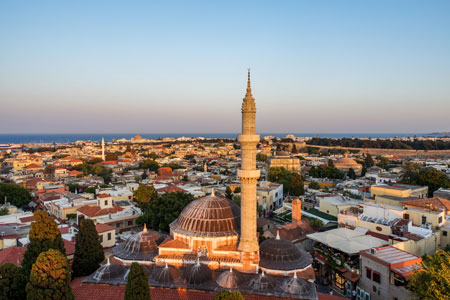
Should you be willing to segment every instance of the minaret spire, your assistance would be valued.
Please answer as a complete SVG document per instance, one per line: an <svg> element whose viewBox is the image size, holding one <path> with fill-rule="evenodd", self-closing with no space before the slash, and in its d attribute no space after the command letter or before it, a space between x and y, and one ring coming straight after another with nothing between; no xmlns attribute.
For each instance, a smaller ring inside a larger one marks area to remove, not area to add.
<svg viewBox="0 0 450 300"><path fill-rule="evenodd" d="M102 160L105 161L105 144L103 136L102 139Z"/></svg>
<svg viewBox="0 0 450 300"><path fill-rule="evenodd" d="M247 91L242 104L242 133L237 137L241 145L241 168L238 172L238 176L241 182L241 233L238 251L241 251L241 259L244 265L244 271L253 272L255 266L258 267L259 255L259 246L258 242L256 220L257 222L256 185L257 181L260 176L260 172L256 167L256 147L260 140L260 136L255 133L255 119L256 111L255 102L251 92L250 71L248 69L248 74Z"/></svg>

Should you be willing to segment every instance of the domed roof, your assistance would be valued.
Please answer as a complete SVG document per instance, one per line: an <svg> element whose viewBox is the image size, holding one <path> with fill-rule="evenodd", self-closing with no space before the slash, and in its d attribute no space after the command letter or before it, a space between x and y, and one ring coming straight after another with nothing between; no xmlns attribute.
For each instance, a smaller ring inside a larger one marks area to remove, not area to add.
<svg viewBox="0 0 450 300"><path fill-rule="evenodd" d="M335 164L335 166L358 166L361 164L359 164L354 160L351 158L349 158L347 152L344 157L337 160Z"/></svg>
<svg viewBox="0 0 450 300"><path fill-rule="evenodd" d="M308 283L304 280L300 278L297 278L296 273L294 273L294 276L290 278L287 278L282 282L281 287L282 289L290 294L301 295L307 294L309 292L309 288Z"/></svg>
<svg viewBox="0 0 450 300"><path fill-rule="evenodd" d="M151 277L156 281L162 283L171 283L177 280L180 276L180 271L176 268L172 266L168 266L167 263L165 267L158 267L153 270L152 275Z"/></svg>
<svg viewBox="0 0 450 300"><path fill-rule="evenodd" d="M231 269L221 273L216 280L217 284L223 288L231 289L233 288L237 288L239 283L240 279L238 272L234 271Z"/></svg>
<svg viewBox="0 0 450 300"><path fill-rule="evenodd" d="M114 255L122 259L133 260L151 260L158 252L158 244L164 239L158 232L151 230L147 230L146 225L144 225L143 231L137 233L129 237L127 240L116 247L113 250Z"/></svg>
<svg viewBox="0 0 450 300"><path fill-rule="evenodd" d="M197 199L186 206L177 219L170 225L171 231L192 236L217 236L236 235L240 224L240 208L235 204L224 197L215 196L213 191L211 195Z"/></svg>
<svg viewBox="0 0 450 300"><path fill-rule="evenodd" d="M257 275L251 279L248 283L248 286L255 290L260 291L266 291L275 289L277 285L277 281L273 279L272 275L265 274L264 271L262 273Z"/></svg>
<svg viewBox="0 0 450 300"><path fill-rule="evenodd" d="M260 248L260 261L259 265L264 268L272 270L285 270L283 271L292 270L302 269L304 268L312 263L312 258L308 253L300 251L293 243L285 239L279 238L279 234L277 234L277 238L273 239L268 239L261 243Z"/></svg>
<svg viewBox="0 0 450 300"><path fill-rule="evenodd" d="M122 265L112 264L109 262L109 258L108 257L107 263L99 267L90 277L91 281L98 282L106 283L109 282L115 282L119 281L120 282L126 280L126 276L128 275L128 267Z"/></svg>
<svg viewBox="0 0 450 300"><path fill-rule="evenodd" d="M197 261L197 263L192 265L185 269L182 275L183 278L187 283L196 285L201 284L211 279L211 271L208 267L208 266Z"/></svg>

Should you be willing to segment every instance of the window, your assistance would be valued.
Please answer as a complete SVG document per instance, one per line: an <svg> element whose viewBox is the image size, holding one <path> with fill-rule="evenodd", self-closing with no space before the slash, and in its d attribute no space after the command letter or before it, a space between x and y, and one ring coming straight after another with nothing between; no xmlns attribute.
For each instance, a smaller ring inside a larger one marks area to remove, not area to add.
<svg viewBox="0 0 450 300"><path fill-rule="evenodd" d="M438 223L442 223L442 216L440 216L438 220Z"/></svg>
<svg viewBox="0 0 450 300"><path fill-rule="evenodd" d="M369 279L373 278L372 277L372 270L371 269L366 267L366 277Z"/></svg>
<svg viewBox="0 0 450 300"><path fill-rule="evenodd" d="M133 221L128 221L128 226L131 226L133 223Z"/></svg>
<svg viewBox="0 0 450 300"><path fill-rule="evenodd" d="M422 216L421 221L422 219L422 224L424 224L428 221L427 220L426 216Z"/></svg>
<svg viewBox="0 0 450 300"><path fill-rule="evenodd" d="M380 273L379 273L375 271L373 273L373 281L377 283L380 283Z"/></svg>
<svg viewBox="0 0 450 300"><path fill-rule="evenodd" d="M108 204L108 200L105 200L105 206L109 205Z"/></svg>
<svg viewBox="0 0 450 300"><path fill-rule="evenodd" d="M373 292L376 292L377 290L376 286L373 286Z"/></svg>
<svg viewBox="0 0 450 300"><path fill-rule="evenodd" d="M403 218L407 220L409 220L409 214L404 214L404 217Z"/></svg>
<svg viewBox="0 0 450 300"><path fill-rule="evenodd" d="M103 242L103 235L99 235L100 244L101 243Z"/></svg>
<svg viewBox="0 0 450 300"><path fill-rule="evenodd" d="M111 240L111 233L108 233L107 236L107 240Z"/></svg>
<svg viewBox="0 0 450 300"><path fill-rule="evenodd" d="M447 236L448 234L448 232L447 231L443 231L443 236Z"/></svg>
<svg viewBox="0 0 450 300"><path fill-rule="evenodd" d="M119 228L120 227L120 223L116 223L116 227Z"/></svg>

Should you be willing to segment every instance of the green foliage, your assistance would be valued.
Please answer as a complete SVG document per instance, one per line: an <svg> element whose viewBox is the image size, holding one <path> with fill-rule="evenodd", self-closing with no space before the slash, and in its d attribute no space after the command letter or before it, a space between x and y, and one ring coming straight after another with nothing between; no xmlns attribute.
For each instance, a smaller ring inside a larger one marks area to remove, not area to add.
<svg viewBox="0 0 450 300"><path fill-rule="evenodd" d="M70 192L73 193L74 193L78 190L79 186L78 184L69 183L68 185L69 189Z"/></svg>
<svg viewBox="0 0 450 300"><path fill-rule="evenodd" d="M238 291L232 291L224 290L220 292L214 297L214 300L244 300L244 298L240 292Z"/></svg>
<svg viewBox="0 0 450 300"><path fill-rule="evenodd" d="M133 262L131 266L127 281L125 293L124 300L150 300L150 291L148 281L148 276L143 267L143 266L135 262Z"/></svg>
<svg viewBox="0 0 450 300"><path fill-rule="evenodd" d="M65 251L64 244L56 223L53 218L49 216L46 212L40 211L36 211L34 214L34 221L31 225L31 229L29 235L30 242L27 247L21 266L22 266L21 271L28 279L32 267L40 253L52 249L59 250L65 256Z"/></svg>
<svg viewBox="0 0 450 300"><path fill-rule="evenodd" d="M7 208L4 208L0 209L0 216L3 216L8 215L8 211L9 212Z"/></svg>
<svg viewBox="0 0 450 300"><path fill-rule="evenodd" d="M149 169L151 171L156 172L159 168L160 167L158 163L154 160L150 159L145 159L145 160L139 163L139 168L142 169Z"/></svg>
<svg viewBox="0 0 450 300"><path fill-rule="evenodd" d="M66 214L66 217L69 219L76 219L77 218L77 214L75 213L71 213L73 214Z"/></svg>
<svg viewBox="0 0 450 300"><path fill-rule="evenodd" d="M320 190L320 186L316 181L312 181L309 185L309 188L317 190Z"/></svg>
<svg viewBox="0 0 450 300"><path fill-rule="evenodd" d="M133 193L134 198L138 204L142 209L145 209L154 198L157 197L157 193L154 188L155 187L147 185L141 184L140 184L138 188Z"/></svg>
<svg viewBox="0 0 450 300"><path fill-rule="evenodd" d="M383 169L387 169L390 162L388 158L381 156L382 157L378 157L378 161L377 166L381 167Z"/></svg>
<svg viewBox="0 0 450 300"><path fill-rule="evenodd" d="M237 193L235 194L240 193L241 193L241 187L239 186L235 188L234 193Z"/></svg>
<svg viewBox="0 0 450 300"><path fill-rule="evenodd" d="M30 282L28 283L26 288L27 292L27 300L70 300L74 299L73 291L70 286L70 282L71 278L67 258L57 250L52 249L41 253L32 268L30 276Z"/></svg>
<svg viewBox="0 0 450 300"><path fill-rule="evenodd" d="M93 165L91 163L92 161L87 162L89 163L85 163L75 166L74 165L74 169L83 173L83 175L90 175L88 174L99 176L103 178L105 183L107 183L111 182L112 174L112 170L106 168L98 163Z"/></svg>
<svg viewBox="0 0 450 300"><path fill-rule="evenodd" d="M230 187L231 186L227 186L225 191L225 195L227 199L232 200L233 196L233 193Z"/></svg>
<svg viewBox="0 0 450 300"><path fill-rule="evenodd" d="M105 161L113 161L118 160L119 156L120 155L116 152L109 152L105 154Z"/></svg>
<svg viewBox="0 0 450 300"><path fill-rule="evenodd" d="M318 166L317 168L313 166L309 171L309 175L316 178L320 178L339 179L343 179L344 177L344 173L343 173L336 168L335 167L327 166Z"/></svg>
<svg viewBox="0 0 450 300"><path fill-rule="evenodd" d="M162 167L169 167L173 170L184 168L185 167L180 166L179 164L173 163L165 163L167 164L163 164Z"/></svg>
<svg viewBox="0 0 450 300"><path fill-rule="evenodd" d="M334 168L335 168L335 167L334 163L332 159L328 159L328 166Z"/></svg>
<svg viewBox="0 0 450 300"><path fill-rule="evenodd" d="M28 190L20 186L15 184L5 183L0 183L0 201L4 201L6 195L8 202L17 207L20 208L28 204L31 200L31 195Z"/></svg>
<svg viewBox="0 0 450 300"><path fill-rule="evenodd" d="M236 195L234 197L233 195L232 202L239 206L241 205L241 197Z"/></svg>
<svg viewBox="0 0 450 300"><path fill-rule="evenodd" d="M428 186L429 190L428 191L429 196L432 196L434 191L435 191L441 187L446 188L450 188L450 179L441 171L437 170L433 168L424 168L416 164L408 163L404 168L404 173L402 179L402 183L424 186Z"/></svg>
<svg viewBox="0 0 450 300"><path fill-rule="evenodd" d="M367 153L364 162L364 167L365 165L368 169L369 168L375 165L374 161L371 155L372 154Z"/></svg>
<svg viewBox="0 0 450 300"><path fill-rule="evenodd" d="M267 175L269 181L278 183L283 184L283 189L284 193L288 192L289 190L291 178L292 173L288 171L283 167L271 167Z"/></svg>
<svg viewBox="0 0 450 300"><path fill-rule="evenodd" d="M423 271L417 272L410 277L409 282L409 286L413 293L416 299L427 300L450 300L450 255L448 252L438 249L434 255L425 257L422 263Z"/></svg>
<svg viewBox="0 0 450 300"><path fill-rule="evenodd" d="M89 187L85 189L85 193L90 193L95 194L97 188L99 187L95 186L92 186L94 187Z"/></svg>
<svg viewBox="0 0 450 300"><path fill-rule="evenodd" d="M311 226L316 229L320 228L324 225L322 221L319 219L313 219L310 223Z"/></svg>
<svg viewBox="0 0 450 300"><path fill-rule="evenodd" d="M266 162L267 158L267 155L261 153L257 153L256 158L256 160L262 162Z"/></svg>
<svg viewBox="0 0 450 300"><path fill-rule="evenodd" d="M11 263L5 263L0 265L0 300L20 300L26 298L26 294L24 288L23 288L26 284L26 280L20 272L20 268L15 265Z"/></svg>
<svg viewBox="0 0 450 300"><path fill-rule="evenodd" d="M293 196L299 196L304 194L304 184L301 175L300 175L297 173L292 173L290 180L289 193Z"/></svg>
<svg viewBox="0 0 450 300"><path fill-rule="evenodd" d="M347 174L347 176L351 179L356 179L356 174L353 168L350 168Z"/></svg>
<svg viewBox="0 0 450 300"><path fill-rule="evenodd" d="M336 146L356 148L366 148L389 149L403 149L426 150L441 150L450 149L450 142L442 140L435 140L437 141L427 140L399 141L395 140L381 139L374 140L347 138L338 139L318 138L314 138L308 141L308 145L332 146Z"/></svg>
<svg viewBox="0 0 450 300"><path fill-rule="evenodd" d="M137 224L143 225L145 223L155 230L169 231L169 224L173 222L176 218L177 219L182 210L194 199L193 195L186 193L180 192L175 193L168 193L161 195L156 196L150 201L149 205L144 208L144 214L136 220Z"/></svg>
<svg viewBox="0 0 450 300"><path fill-rule="evenodd" d="M81 220L80 229L76 236L76 241L74 258L72 268L75 277L81 276L85 276L89 275L101 266L99 265L104 259L104 255L103 248L99 240L99 236L96 230L96 228L92 220L88 219Z"/></svg>

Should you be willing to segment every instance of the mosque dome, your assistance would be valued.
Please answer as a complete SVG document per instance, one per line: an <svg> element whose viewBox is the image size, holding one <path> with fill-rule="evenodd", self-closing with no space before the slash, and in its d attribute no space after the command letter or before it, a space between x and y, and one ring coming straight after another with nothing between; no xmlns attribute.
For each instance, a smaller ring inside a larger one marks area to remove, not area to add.
<svg viewBox="0 0 450 300"><path fill-rule="evenodd" d="M152 260L154 256L158 254L158 244L164 239L158 232L151 230L147 230L145 225L143 231L137 233L128 238L127 240L116 247L113 250L114 255L119 258L127 260Z"/></svg>
<svg viewBox="0 0 450 300"><path fill-rule="evenodd" d="M185 269L182 275L183 278L187 283L196 285L201 284L205 282L210 280L212 278L212 274L211 271L208 266L197 261L197 263L192 265Z"/></svg>
<svg viewBox="0 0 450 300"><path fill-rule="evenodd" d="M297 295L304 295L309 293L309 288L308 283L304 280L296 276L295 272L293 277L287 278L282 282L281 287L284 291L290 293L288 294Z"/></svg>
<svg viewBox="0 0 450 300"><path fill-rule="evenodd" d="M230 269L221 273L216 280L216 283L223 288L230 289L237 288L239 283L240 279L238 272L234 271L232 270L234 269Z"/></svg>
<svg viewBox="0 0 450 300"><path fill-rule="evenodd" d="M340 167L349 166L354 166L356 167L361 165L356 162L356 161L351 158L349 158L347 152L344 157L339 159L335 162L335 166L337 167L342 166Z"/></svg>
<svg viewBox="0 0 450 300"><path fill-rule="evenodd" d="M103 283L108 282L121 282L125 280L128 274L128 272L129 268L125 266L121 265L113 264L110 263L108 257L107 263L99 267L89 278L91 281L95 282L99 282Z"/></svg>
<svg viewBox="0 0 450 300"><path fill-rule="evenodd" d="M303 269L312 263L312 258L308 253L301 251L291 242L285 239L280 238L278 233L277 238L265 240L260 246L260 267L270 270L278 270L285 271Z"/></svg>
<svg viewBox="0 0 450 300"><path fill-rule="evenodd" d="M265 274L263 270L262 273L257 275L251 279L248 283L248 286L252 288L253 290L262 291L269 291L275 289L277 285L276 282L277 282L271 275Z"/></svg>
<svg viewBox="0 0 450 300"><path fill-rule="evenodd" d="M197 199L186 206L179 216L177 220L170 224L171 231L191 236L197 236L208 237L232 235L236 235L240 225L240 208L235 204L226 198L219 196L215 196L213 191L211 195Z"/></svg>
<svg viewBox="0 0 450 300"><path fill-rule="evenodd" d="M166 266L164 267L158 267L154 268L153 272L151 277L156 281L162 283L171 283L177 280L180 276L180 271L176 268L172 266L166 264Z"/></svg>

